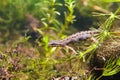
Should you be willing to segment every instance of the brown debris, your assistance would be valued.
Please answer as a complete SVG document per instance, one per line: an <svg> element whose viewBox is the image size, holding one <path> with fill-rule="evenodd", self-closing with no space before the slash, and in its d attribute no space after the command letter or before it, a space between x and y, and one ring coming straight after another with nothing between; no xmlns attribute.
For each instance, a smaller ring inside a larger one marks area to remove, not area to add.
<svg viewBox="0 0 120 80"><path fill-rule="evenodd" d="M39 27L40 21L34 17L34 16L30 14L26 14L25 17L26 15L26 28L27 28L35 32L37 32L37 30Z"/></svg>
<svg viewBox="0 0 120 80"><path fill-rule="evenodd" d="M101 68L103 67L106 61L110 58L112 57L110 56L117 58L120 56L120 39L118 38L110 38L106 39L102 44L100 44L98 48L95 52L95 54L93 58L91 59L90 64L91 67L96 67L94 66Z"/></svg>
<svg viewBox="0 0 120 80"><path fill-rule="evenodd" d="M12 76L7 69L3 66L4 67L0 67L0 80L10 80L10 79Z"/></svg>
<svg viewBox="0 0 120 80"><path fill-rule="evenodd" d="M109 57L114 56L118 57L120 54L120 39L116 38L112 38L114 39L106 39L108 40L104 41L104 43L102 43L99 47L96 52L98 58L100 59L100 57L102 57L106 59L111 58Z"/></svg>
<svg viewBox="0 0 120 80"><path fill-rule="evenodd" d="M32 37L29 39L29 42L33 43L34 46L35 44L36 39L37 40L41 41L42 37L42 33L41 35L40 32L37 30L39 29L43 26L42 22L34 17L34 16L30 14L26 14L25 16L26 18L25 22L26 22L25 28L26 27L28 31L27 32L25 35L27 37L28 36Z"/></svg>

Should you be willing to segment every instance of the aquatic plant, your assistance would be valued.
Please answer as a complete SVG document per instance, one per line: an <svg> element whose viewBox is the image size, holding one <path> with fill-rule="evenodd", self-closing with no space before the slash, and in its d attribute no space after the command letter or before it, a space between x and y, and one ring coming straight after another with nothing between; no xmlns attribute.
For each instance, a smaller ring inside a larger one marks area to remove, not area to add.
<svg viewBox="0 0 120 80"><path fill-rule="evenodd" d="M117 74L119 71L120 73L120 67L117 63L117 62L119 58L118 59L112 56L109 58L109 61L108 59L104 65L102 75L101 75L95 80L99 80L101 77L106 76L111 76Z"/></svg>
<svg viewBox="0 0 120 80"><path fill-rule="evenodd" d="M2 32L8 31L8 32L5 37L7 38L8 35L14 35L10 34L12 31L19 32L18 30L22 29L22 33L24 33L23 26L24 28L24 21L25 23L24 16L27 14L29 14L36 18L40 21L43 25L36 29L42 36L41 41L35 39L35 43L38 45L32 46L28 41L31 37L32 36L25 37L21 39L21 37L6 46L1 44L0 47L0 71L6 74L2 74L2 78L4 75L4 79L22 79L20 80L26 79L24 80L31 79L37 79L46 80L64 76L66 75L71 78L74 76L78 78L78 79L87 80L95 80L97 77L97 75L92 73L91 72L86 65L87 63L91 58L98 47L108 38L117 37L119 38L119 32L112 32L111 29L113 26L114 21L120 17L118 15L119 9L113 13L111 11L111 13L107 10L104 12L108 11L108 13L105 14L101 13L97 13L97 16L107 16L107 18L97 30L101 31L95 36L96 42L90 42L83 50L83 47L77 43L78 47L74 50L79 53L78 54L74 54L73 52L66 48L64 48L50 47L48 44L50 40L57 39L61 39L65 37L69 27L75 24L73 24L77 19L77 17L81 17L84 16L87 17L91 15L91 14L86 13L83 8L80 12L81 16L77 16L75 11L77 2L75 1L77 0L63 0L65 1L57 0L42 0L44 1L38 0L6 0L8 1L1 0L0 10L0 14L2 14L0 17L0 30L6 30ZM101 76L97 78L99 79L105 76L111 76L118 73L119 72L120 60L118 59L110 58L105 64L103 68L103 72ZM93 6L92 1L88 6L82 5L81 4L81 8L85 7L89 9ZM84 13L87 14L86 16L82 14ZM61 21L59 18L60 16L62 19ZM82 1L86 1L88 0L84 0ZM0 76L1 78L1 74L0 72ZM99 2L96 3L99 4ZM93 22L96 23L96 21ZM7 7L8 9L5 8ZM107 8L106 6L105 9ZM13 28L14 25L14 30Z"/></svg>

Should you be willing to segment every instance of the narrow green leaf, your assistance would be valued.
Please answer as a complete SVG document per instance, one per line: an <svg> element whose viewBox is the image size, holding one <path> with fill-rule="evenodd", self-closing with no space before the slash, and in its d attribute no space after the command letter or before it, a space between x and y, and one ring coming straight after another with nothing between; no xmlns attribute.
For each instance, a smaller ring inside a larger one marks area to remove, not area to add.
<svg viewBox="0 0 120 80"><path fill-rule="evenodd" d="M119 65L120 67L120 56L117 61L117 65Z"/></svg>
<svg viewBox="0 0 120 80"><path fill-rule="evenodd" d="M120 2L120 0L101 0L104 2Z"/></svg>

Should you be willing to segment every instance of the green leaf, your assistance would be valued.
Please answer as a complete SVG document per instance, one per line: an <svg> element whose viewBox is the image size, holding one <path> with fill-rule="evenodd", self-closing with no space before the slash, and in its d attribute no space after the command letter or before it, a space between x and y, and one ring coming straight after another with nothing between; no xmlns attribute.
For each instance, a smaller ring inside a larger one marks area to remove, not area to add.
<svg viewBox="0 0 120 80"><path fill-rule="evenodd" d="M120 56L117 61L117 65L119 65L120 67Z"/></svg>
<svg viewBox="0 0 120 80"><path fill-rule="evenodd" d="M101 0L104 2L120 2L120 0Z"/></svg>
<svg viewBox="0 0 120 80"><path fill-rule="evenodd" d="M103 73L102 75L105 76L110 76L118 73L119 71L120 73L120 67L117 63L118 60L114 57L112 57L105 63Z"/></svg>

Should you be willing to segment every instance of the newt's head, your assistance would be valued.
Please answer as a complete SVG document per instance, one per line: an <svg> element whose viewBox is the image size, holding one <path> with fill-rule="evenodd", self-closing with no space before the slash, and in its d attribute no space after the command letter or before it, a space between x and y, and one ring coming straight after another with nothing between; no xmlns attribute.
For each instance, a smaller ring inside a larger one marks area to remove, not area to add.
<svg viewBox="0 0 120 80"><path fill-rule="evenodd" d="M55 47L58 46L63 46L63 44L61 44L61 42L57 40L53 40L49 42L48 45L51 46Z"/></svg>

